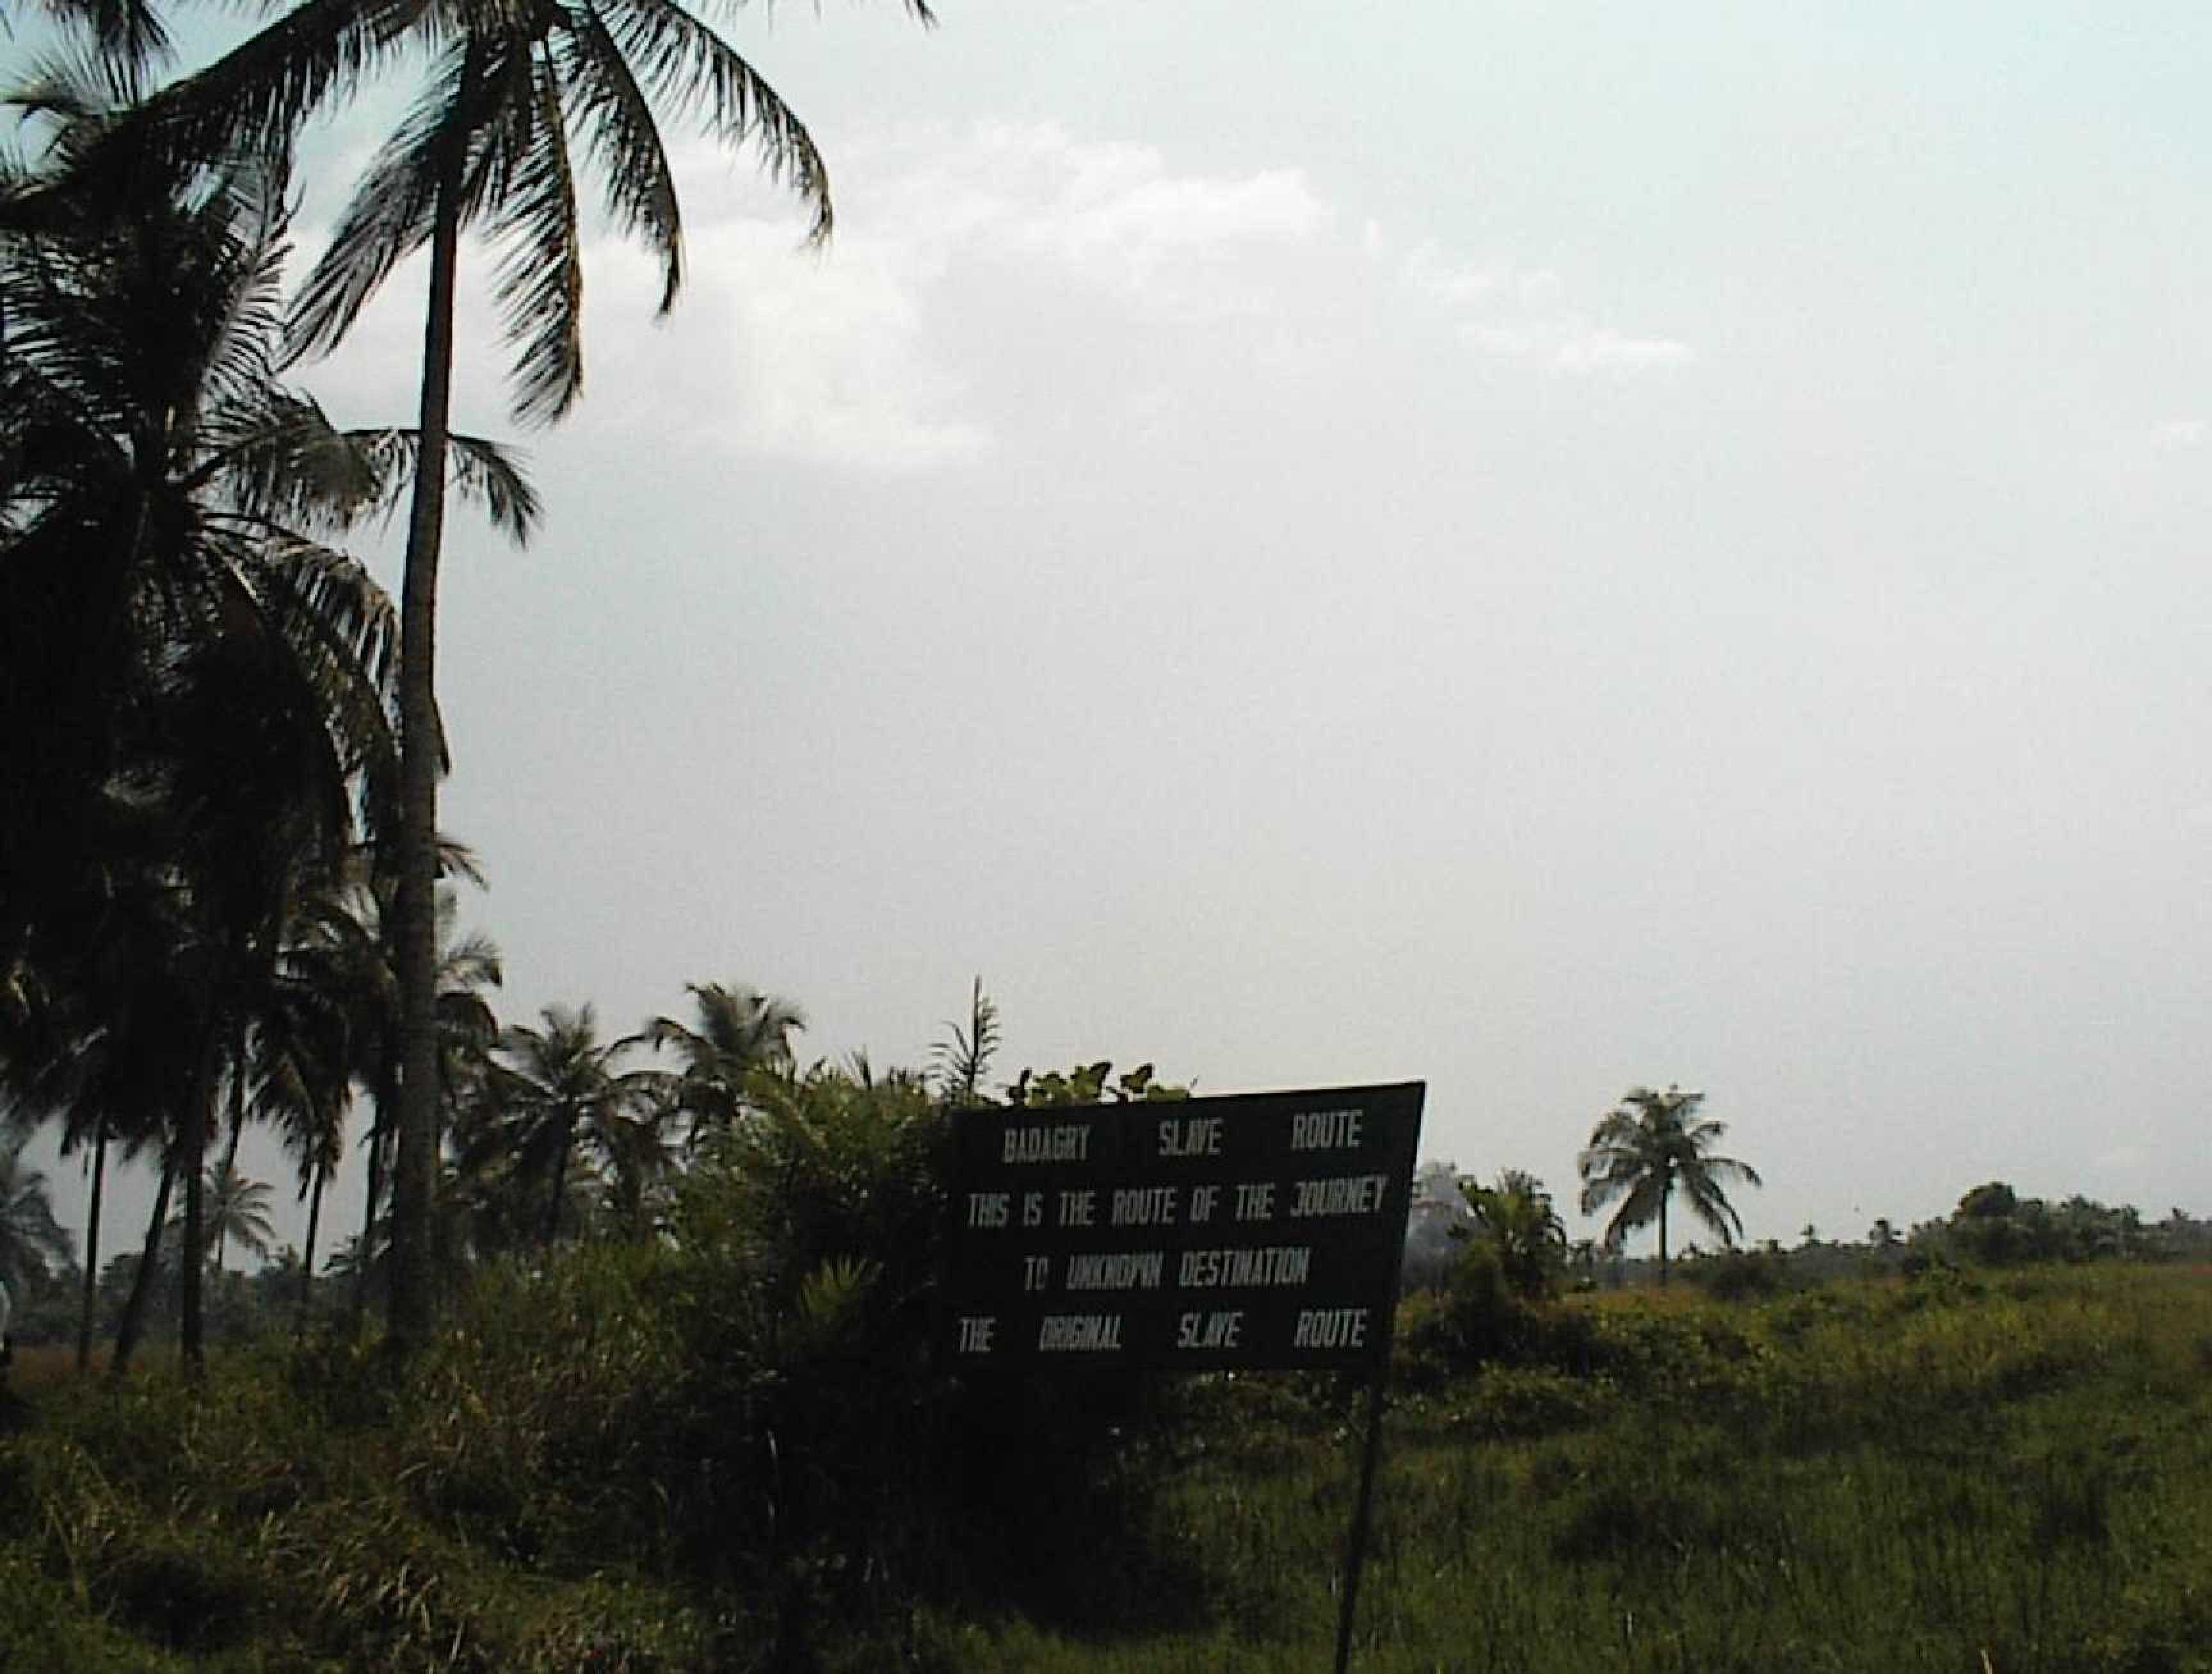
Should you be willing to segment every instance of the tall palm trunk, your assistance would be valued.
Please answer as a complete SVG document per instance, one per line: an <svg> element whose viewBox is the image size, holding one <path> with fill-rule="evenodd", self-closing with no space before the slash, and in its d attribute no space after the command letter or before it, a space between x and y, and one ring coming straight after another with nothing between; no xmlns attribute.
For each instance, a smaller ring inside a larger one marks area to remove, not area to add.
<svg viewBox="0 0 2212 1674"><path fill-rule="evenodd" d="M205 1210L205 1155L210 1116L216 1101L218 1025L210 1021L200 1064L179 1135L180 1155L176 1165L185 1176L185 1210L179 1261L179 1326L181 1355L187 1375L197 1380L204 1368L204 1261Z"/></svg>
<svg viewBox="0 0 2212 1674"><path fill-rule="evenodd" d="M313 1168L309 1195L309 1216L306 1231L299 1304L299 1325L303 1331L312 1300L314 1259L322 1198L326 1175L323 1164L319 1161Z"/></svg>
<svg viewBox="0 0 2212 1674"><path fill-rule="evenodd" d="M552 1187L549 1201L544 1242L549 1248L557 1242L568 1168L574 1144L573 1120L564 1125L560 1142L556 1149L552 1168Z"/></svg>
<svg viewBox="0 0 2212 1674"><path fill-rule="evenodd" d="M119 1379L126 1373L142 1333L144 1311L152 1283L160 1265L161 1240L178 1164L173 1147L165 1151L164 1164L154 1204L141 1261L118 1326L109 1368L112 1376Z"/></svg>
<svg viewBox="0 0 2212 1674"><path fill-rule="evenodd" d="M358 1337L368 1303L371 1269L370 1257L378 1210L385 1192L385 1164L390 1144L390 1116L398 1104L395 1092L381 1087L373 1094L374 1111L368 1143L367 1189L351 1302L351 1329Z"/></svg>
<svg viewBox="0 0 2212 1674"><path fill-rule="evenodd" d="M103 1203L105 1164L108 1137L105 1111L96 1118L91 1186L87 1222L84 1277L79 1332L76 1350L76 1368L81 1374L89 1368L97 1291L100 1225Z"/></svg>
<svg viewBox="0 0 2212 1674"><path fill-rule="evenodd" d="M1657 1221L1660 1288L1666 1289L1668 1283L1669 1271L1668 1234L1668 1210L1673 1188L1673 1182L1670 1177L1663 1183L1659 1202Z"/></svg>
<svg viewBox="0 0 2212 1674"><path fill-rule="evenodd" d="M399 673L402 747L400 864L397 901L401 1071L393 1186L389 1328L397 1344L410 1349L426 1340L434 1325L435 1277L433 1244L441 1103L436 1009L435 882L438 780L442 763L434 683L435 610L447 461L461 175L466 130L457 121L442 166L434 213L425 330L417 459L404 563ZM476 79L477 52L471 47L462 74L465 94Z"/></svg>
<svg viewBox="0 0 2212 1674"><path fill-rule="evenodd" d="M222 1178L227 1182L236 1179L236 1161L245 1118L245 1067L247 1041L247 1023L242 1013L234 1030L233 1068L229 1083L229 1129L225 1148ZM214 1253L214 1265L219 1272L224 1265L228 1216L218 1222Z"/></svg>

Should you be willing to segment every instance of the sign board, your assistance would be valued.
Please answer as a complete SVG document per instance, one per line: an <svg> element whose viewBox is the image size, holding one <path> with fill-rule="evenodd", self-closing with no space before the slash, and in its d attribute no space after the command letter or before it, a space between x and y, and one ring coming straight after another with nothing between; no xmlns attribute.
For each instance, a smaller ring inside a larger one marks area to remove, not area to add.
<svg viewBox="0 0 2212 1674"><path fill-rule="evenodd" d="M952 1228L938 1343L945 1363L959 1371L1079 1367L1191 1370L1378 1368L1388 1355L1425 1087L1415 1083L1115 1105L991 1107L961 1113L951 1198Z"/></svg>

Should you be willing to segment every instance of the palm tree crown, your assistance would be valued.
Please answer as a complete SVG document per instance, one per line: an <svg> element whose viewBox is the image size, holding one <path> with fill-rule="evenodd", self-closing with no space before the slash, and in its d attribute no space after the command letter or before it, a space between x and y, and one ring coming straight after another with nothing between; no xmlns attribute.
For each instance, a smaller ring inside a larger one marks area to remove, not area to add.
<svg viewBox="0 0 2212 1674"><path fill-rule="evenodd" d="M21 1142L0 1147L0 1278L20 1291L33 1274L42 1274L52 1265L68 1262L73 1255L72 1240L54 1217L45 1174L23 1162Z"/></svg>
<svg viewBox="0 0 2212 1674"><path fill-rule="evenodd" d="M1662 1284L1666 1283L1668 1265L1668 1216L1670 1199L1679 1188L1700 1221L1728 1245L1741 1232L1741 1220L1724 1193L1724 1184L1761 1185L1759 1175L1748 1165L1711 1150L1726 1132L1725 1124L1698 1117L1705 1095L1671 1085L1663 1092L1640 1086L1626 1094L1620 1106L1599 1121L1577 1161L1583 1182L1581 1212L1592 1215L1613 1204L1620 1204L1603 1236L1608 1248L1618 1248L1629 1231L1657 1222Z"/></svg>
<svg viewBox="0 0 2212 1674"><path fill-rule="evenodd" d="M674 179L657 127L657 110L696 114L718 141L756 147L770 177L793 185L814 211L817 237L830 227L826 172L806 130L749 63L672 0L451 0L435 9L412 0L438 52L428 89L371 167L298 300L291 327L299 353L331 348L399 261L426 246L430 255L419 414L425 444L410 512L401 608L402 839L398 913L403 1066L393 1205L392 1331L404 1343L426 1335L434 1307L431 1244L439 1153L431 852L443 750L434 696L435 623L444 513L441 439L449 423L459 233L465 225L485 230L502 246L497 296L512 345L514 409L524 422L548 422L566 413L581 389L582 239L572 131L601 179L607 215L619 231L642 240L662 269L661 312L672 306L682 281L681 223ZM334 44L313 55L330 82L343 79L349 48ZM331 42L358 27L337 12Z"/></svg>
<svg viewBox="0 0 2212 1674"><path fill-rule="evenodd" d="M674 1101L690 1121L691 1141L734 1125L744 1108L746 1080L757 1068L787 1069L793 1064L790 1035L806 1028L804 1014L795 1004L741 986L688 984L695 1005L696 1028L664 1015L647 1024L645 1038L653 1046L672 1048L684 1064L673 1086Z"/></svg>
<svg viewBox="0 0 2212 1674"><path fill-rule="evenodd" d="M1461 1192L1478 1228L1494 1246L1504 1277L1515 1291L1528 1297L1543 1297L1552 1290L1565 1264L1567 1245L1564 1223L1541 1180L1524 1170L1503 1170L1490 1188L1470 1177L1461 1183Z"/></svg>
<svg viewBox="0 0 2212 1674"><path fill-rule="evenodd" d="M204 1186L207 1208L200 1232L201 1259L221 1265L224 1250L232 1245L252 1256L266 1257L273 1245L274 1228L270 1215L271 1189L266 1183L246 1178L232 1164L210 1165Z"/></svg>
<svg viewBox="0 0 2212 1674"><path fill-rule="evenodd" d="M536 1180L546 1206L540 1239L548 1245L559 1238L572 1161L580 1152L617 1175L651 1166L667 1077L657 1071L620 1069L620 1058L638 1042L631 1037L601 1042L592 1006L549 1006L541 1013L542 1030L516 1024L502 1033L498 1048L501 1059L489 1089L496 1115L485 1140L503 1147L524 1180Z"/></svg>

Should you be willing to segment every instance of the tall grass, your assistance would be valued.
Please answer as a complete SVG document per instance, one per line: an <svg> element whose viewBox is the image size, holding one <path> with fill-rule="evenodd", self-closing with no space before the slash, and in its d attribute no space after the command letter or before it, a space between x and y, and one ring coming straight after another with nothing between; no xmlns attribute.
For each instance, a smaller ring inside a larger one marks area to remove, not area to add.
<svg viewBox="0 0 2212 1674"><path fill-rule="evenodd" d="M1851 1670L2142 1674L2212 1667L2212 1282L2172 1270L2094 1270L1988 1285L1851 1286L1741 1312L1691 1301L1596 1304L1549 1328L1558 1363L1490 1368L1401 1403L1391 1428L1358 1629L1358 1667L1376 1671ZM1291 1426L1278 1410L1186 1460L1152 1535L1200 1560L1212 1607L1204 1630L1101 1646L1055 1638L1025 1623L957 1640L964 1667L1070 1671L1323 1665L1353 1476L1340 1432L1308 1424L1304 1468L1282 1469Z"/></svg>
<svg viewBox="0 0 2212 1674"><path fill-rule="evenodd" d="M1030 1386L963 1394L910 1362L859 1266L823 1265L776 1290L732 1254L706 1268L643 1247L564 1258L543 1275L489 1274L446 1343L403 1377L375 1351L339 1341L218 1356L200 1386L156 1370L120 1387L26 1354L0 1442L0 1669L1031 1669L1045 1674L1326 1665L1361 1440L1351 1387L1313 1376L1221 1377L1128 1389ZM1460 1364L1436 1330L1408 1330L1357 1622L1357 1666L1368 1671L1831 1670L2154 1674L2212 1670L2212 1272L2101 1267L2010 1278L1850 1284L1741 1307L1689 1297L1579 1299L1510 1323L1510 1360Z"/></svg>

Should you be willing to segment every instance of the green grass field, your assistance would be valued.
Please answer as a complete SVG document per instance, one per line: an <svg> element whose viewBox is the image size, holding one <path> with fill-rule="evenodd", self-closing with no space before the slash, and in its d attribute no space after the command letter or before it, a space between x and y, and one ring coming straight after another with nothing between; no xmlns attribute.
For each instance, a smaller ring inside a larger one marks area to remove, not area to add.
<svg viewBox="0 0 2212 1674"><path fill-rule="evenodd" d="M1354 1666L1370 1671L1830 1670L2014 1674L2212 1670L2212 1270L2116 1267L1832 1287L1748 1307L1639 1294L1563 1302L1516 1362L1456 1372L1407 1337L1360 1599ZM1024 1586L915 1587L863 1620L817 1612L794 1634L772 1553L713 1581L594 1540L605 1494L651 1497L660 1487L520 1468L514 1416L545 1392L445 1380L430 1401L377 1387L373 1356L230 1356L196 1392L157 1373L120 1390L77 1380L65 1350L18 1355L10 1433L0 1438L0 1668L935 1668L1053 1671L1327 1668L1361 1432L1351 1390L1308 1378L1214 1378L1165 1391L1167 1415L1103 1465L1129 1508L1120 1529L1075 1530ZM948 1507L938 1538L967 1533Z"/></svg>

